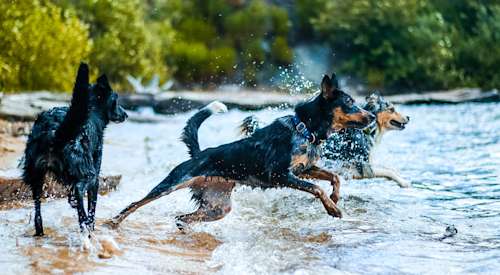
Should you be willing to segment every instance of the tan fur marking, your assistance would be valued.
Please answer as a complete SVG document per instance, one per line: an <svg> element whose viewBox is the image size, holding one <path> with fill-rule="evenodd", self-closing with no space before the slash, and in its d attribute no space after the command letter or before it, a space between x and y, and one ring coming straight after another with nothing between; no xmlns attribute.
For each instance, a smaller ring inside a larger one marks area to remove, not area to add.
<svg viewBox="0 0 500 275"><path fill-rule="evenodd" d="M333 191L330 197L332 199L334 203L337 203L340 197L340 181L339 176L335 174L315 166L314 166L310 168L310 169L299 175L299 177L309 179L315 179L329 181L333 187Z"/></svg>
<svg viewBox="0 0 500 275"><path fill-rule="evenodd" d="M341 107L336 107L333 113L333 117L332 128L338 130L346 128L348 128L348 123L351 122L356 122L363 123L366 121L365 114L362 112L351 114L347 114L343 111Z"/></svg>
<svg viewBox="0 0 500 275"><path fill-rule="evenodd" d="M400 129L390 124L390 120L394 120L400 123L404 124L408 122L406 118L406 117L395 111L391 112L390 110L386 110L379 112L376 119L377 121L377 125L380 131L393 130L398 130Z"/></svg>
<svg viewBox="0 0 500 275"><path fill-rule="evenodd" d="M214 176L201 176L196 178L196 180L192 183L190 187L202 188L206 188L210 187L212 190L221 191L225 191L225 190L233 188L235 184L235 182L222 177Z"/></svg>

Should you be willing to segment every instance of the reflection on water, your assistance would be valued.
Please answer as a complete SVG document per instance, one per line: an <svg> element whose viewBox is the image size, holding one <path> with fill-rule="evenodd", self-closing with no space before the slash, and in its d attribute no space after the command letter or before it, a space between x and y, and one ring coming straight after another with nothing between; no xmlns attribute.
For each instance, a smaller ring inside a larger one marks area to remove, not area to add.
<svg viewBox="0 0 500 275"><path fill-rule="evenodd" d="M103 166L104 174L124 174L119 191L99 198L97 236L113 239L120 245L121 253L104 260L91 253L81 251L75 213L63 199L42 204L42 210L47 236L40 239L32 238L31 207L0 211L1 270L8 273L45 272L69 272L114 273L133 270L150 273L255 273L295 272L314 273L352 272L359 273L496 273L500 268L500 179L500 104L465 104L452 106L400 106L401 111L413 118L405 131L388 133L375 155L375 162L399 170L403 176L413 182L413 188L401 189L394 183L381 179L342 182L340 206L344 209L345 218L338 220L326 215L320 203L309 195L287 189L262 191L243 187L236 188L233 197L233 211L221 221L195 225L190 233L182 234L175 229L174 216L193 210L188 192L183 190L149 204L131 215L116 232L101 224L132 201L140 199L176 165L187 158L186 148L179 142L180 131L189 114L175 116L160 124L141 124L129 123L111 126L107 132ZM248 113L233 110L227 114L211 118L200 129L201 147L216 145L236 139L236 126ZM266 110L255 113L261 120L268 121L291 111ZM444 238L448 225L454 225L458 231L456 235ZM327 190L329 183L317 182Z"/></svg>

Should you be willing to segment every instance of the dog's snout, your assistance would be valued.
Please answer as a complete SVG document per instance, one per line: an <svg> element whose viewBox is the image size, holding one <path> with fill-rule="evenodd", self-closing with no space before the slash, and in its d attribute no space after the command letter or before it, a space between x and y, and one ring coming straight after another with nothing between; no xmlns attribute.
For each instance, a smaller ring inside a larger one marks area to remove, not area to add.
<svg viewBox="0 0 500 275"><path fill-rule="evenodd" d="M406 116L407 123L408 122L410 121L410 117L408 116Z"/></svg>

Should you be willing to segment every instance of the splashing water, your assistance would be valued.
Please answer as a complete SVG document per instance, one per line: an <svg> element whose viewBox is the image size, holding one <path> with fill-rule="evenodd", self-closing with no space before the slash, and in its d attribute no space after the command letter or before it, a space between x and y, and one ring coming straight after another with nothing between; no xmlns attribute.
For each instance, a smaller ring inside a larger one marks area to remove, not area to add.
<svg viewBox="0 0 500 275"><path fill-rule="evenodd" d="M315 92L318 87L316 83L307 79L298 69L298 65L293 65L290 67L278 67L278 75L272 78L271 80L275 86L279 89L287 92L291 95L307 94Z"/></svg>
<svg viewBox="0 0 500 275"><path fill-rule="evenodd" d="M306 274L357 273L491 273L497 273L500 268L500 179L500 104L465 104L449 106L397 106L401 112L413 118L406 130L387 133L374 156L375 163L399 170L403 177L413 182L413 188L401 189L396 184L382 179L342 181L340 205L344 211L345 219L334 219L326 214L319 201L304 193L287 189L262 191L239 186L233 193L233 211L220 221L195 225L189 234L181 234L175 229L174 216L194 210L187 190L179 191L145 206L134 213L114 232L101 224L131 202L140 199L179 163L188 158L185 147L178 138L185 122L192 113L173 116L163 123L153 124L128 123L110 126L107 132L104 153L103 174L123 174L120 190L98 199L96 236L116 243L122 252L106 259L81 251L76 214L64 199L43 203L42 210L47 236L38 240L32 237L31 207L0 211L1 269L6 274L36 272L63 272L118 273L125 271L153 273L302 273ZM249 112L231 111L226 114L210 118L200 129L200 147L214 146L235 140L237 126ZM265 110L254 113L261 121L268 122L279 116L289 114L292 110ZM329 183L317 182L330 193Z"/></svg>

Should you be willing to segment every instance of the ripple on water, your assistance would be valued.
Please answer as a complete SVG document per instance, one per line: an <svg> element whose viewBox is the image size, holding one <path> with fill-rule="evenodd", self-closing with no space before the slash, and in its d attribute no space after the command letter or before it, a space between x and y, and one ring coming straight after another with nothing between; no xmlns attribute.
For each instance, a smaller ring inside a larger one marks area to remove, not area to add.
<svg viewBox="0 0 500 275"><path fill-rule="evenodd" d="M500 268L500 179L500 104L465 104L449 106L397 106L401 111L413 118L405 131L388 133L374 156L375 163L399 170L402 176L412 181L413 188L401 189L394 183L381 179L342 181L340 206L346 217L340 220L329 217L319 202L307 194L285 189L263 191L242 187L236 189L233 196L233 210L224 220L196 225L186 234L181 234L175 229L174 216L194 210L188 192L181 191L160 199L140 209L129 217L116 232L101 225L132 201L140 199L176 165L187 158L186 149L178 140L182 126L191 113L174 116L160 124L142 124L130 123L110 126L107 132L103 166L104 173L123 174L122 184L117 192L99 198L97 236L108 236L118 243L122 253L105 260L81 251L77 232L76 215L63 199L42 204L43 217L48 236L41 239L32 238L31 208L25 208L0 211L0 250L3 257L0 263L6 273L51 272L56 271L110 273L129 271L148 273L327 273L496 273ZM207 120L200 130L201 147L213 146L235 140L237 124L250 113L236 111ZM263 121L270 122L273 118L292 112L288 110L265 110L254 113ZM446 230L452 224L458 233L448 237ZM329 183L317 182L324 188L330 191Z"/></svg>

